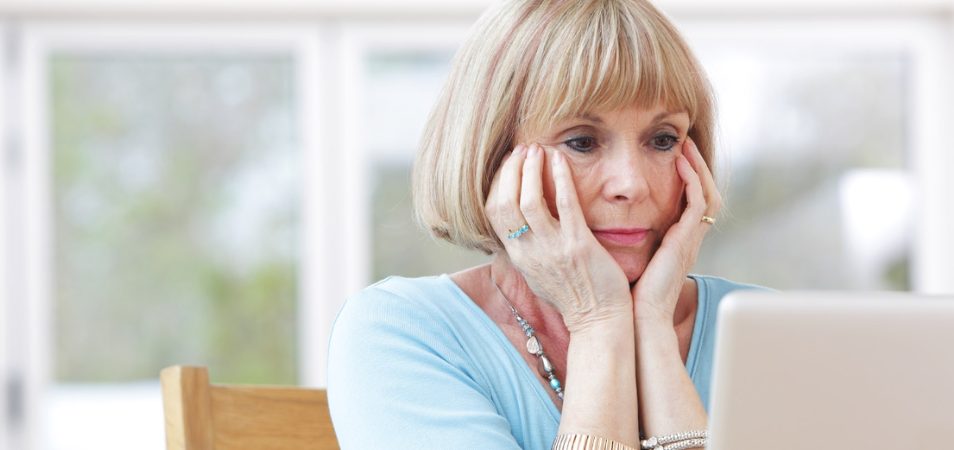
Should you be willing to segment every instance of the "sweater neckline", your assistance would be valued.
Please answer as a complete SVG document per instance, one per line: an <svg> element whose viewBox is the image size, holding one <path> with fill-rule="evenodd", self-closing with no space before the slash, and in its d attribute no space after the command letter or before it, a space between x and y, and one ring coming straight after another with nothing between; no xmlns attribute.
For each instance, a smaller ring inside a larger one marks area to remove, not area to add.
<svg viewBox="0 0 954 450"><path fill-rule="evenodd" d="M525 362L522 356L495 322L478 306L476 302L457 285L449 275L445 273L438 278L455 292L465 308L472 313L484 330L494 337L512 363L521 366L519 370L523 377L522 381L532 386L531 388L547 409L554 421L558 423L561 414L547 392L537 378L531 367ZM686 363L686 368L691 377L695 375L698 357L701 348L705 322L708 311L708 288L702 276L691 274L687 275L697 283L697 309L694 320L693 331Z"/></svg>

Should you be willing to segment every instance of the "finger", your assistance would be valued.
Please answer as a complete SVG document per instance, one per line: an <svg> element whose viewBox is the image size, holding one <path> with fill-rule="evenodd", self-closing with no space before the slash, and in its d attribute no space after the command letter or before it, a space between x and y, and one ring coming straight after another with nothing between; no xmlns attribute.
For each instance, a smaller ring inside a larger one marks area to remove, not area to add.
<svg viewBox="0 0 954 450"><path fill-rule="evenodd" d="M685 188L687 204L679 223L691 230L696 229L708 230L708 226L696 226L699 225L707 225L702 222L703 215L707 214L707 205L701 178L693 168L688 160L685 156L681 155L676 160L677 171L685 184Z"/></svg>
<svg viewBox="0 0 954 450"><path fill-rule="evenodd" d="M518 145L508 159L504 162L496 175L491 187L486 208L489 220L501 241L506 243L508 235L523 225L525 221L519 209L519 199L522 167L526 156L526 146Z"/></svg>
<svg viewBox="0 0 954 450"><path fill-rule="evenodd" d="M565 235L578 236L578 232L587 226L577 195L570 167L561 151L554 151L550 154L551 168L555 190L555 201L559 217L560 226Z"/></svg>
<svg viewBox="0 0 954 450"><path fill-rule="evenodd" d="M700 179L705 197L707 206L706 215L715 216L721 208L722 201L720 192L711 171L694 142L691 138L687 138L683 153Z"/></svg>
<svg viewBox="0 0 954 450"><path fill-rule="evenodd" d="M527 156L522 168L522 185L520 191L520 209L529 226L537 233L549 233L553 230L555 220L550 213L544 198L542 175L545 156L542 147L538 144L532 144L528 147Z"/></svg>

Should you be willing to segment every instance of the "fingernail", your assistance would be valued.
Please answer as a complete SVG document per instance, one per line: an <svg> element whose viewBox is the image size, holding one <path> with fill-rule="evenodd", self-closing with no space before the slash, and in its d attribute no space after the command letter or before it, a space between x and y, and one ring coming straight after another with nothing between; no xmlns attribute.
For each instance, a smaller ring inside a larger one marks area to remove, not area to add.
<svg viewBox="0 0 954 450"><path fill-rule="evenodd" d="M540 148L538 144L533 144L530 148L530 152L529 156L533 158L538 158L540 154Z"/></svg>

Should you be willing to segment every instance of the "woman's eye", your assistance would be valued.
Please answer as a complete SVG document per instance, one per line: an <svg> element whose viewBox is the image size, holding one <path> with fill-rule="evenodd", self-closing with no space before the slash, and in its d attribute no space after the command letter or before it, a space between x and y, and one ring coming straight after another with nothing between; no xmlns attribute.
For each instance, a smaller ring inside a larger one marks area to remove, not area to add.
<svg viewBox="0 0 954 450"><path fill-rule="evenodd" d="M575 137L564 141L564 144L576 151L585 153L594 150L596 147L596 139L592 137L588 136L582 136L580 137Z"/></svg>
<svg viewBox="0 0 954 450"><path fill-rule="evenodd" d="M666 134L656 136L651 139L651 144L656 150L665 151L669 151L677 144L679 140L677 136Z"/></svg>

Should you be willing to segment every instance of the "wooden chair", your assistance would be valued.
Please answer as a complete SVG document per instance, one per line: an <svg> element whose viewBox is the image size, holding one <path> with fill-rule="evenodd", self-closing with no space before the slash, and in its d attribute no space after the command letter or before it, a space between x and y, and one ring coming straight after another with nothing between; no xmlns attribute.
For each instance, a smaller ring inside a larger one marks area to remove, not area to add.
<svg viewBox="0 0 954 450"><path fill-rule="evenodd" d="M290 387L274 387L210 384L207 369L203 367L172 366L162 370L160 375L163 397L167 450L270 450L339 449L330 418L325 390Z"/></svg>

